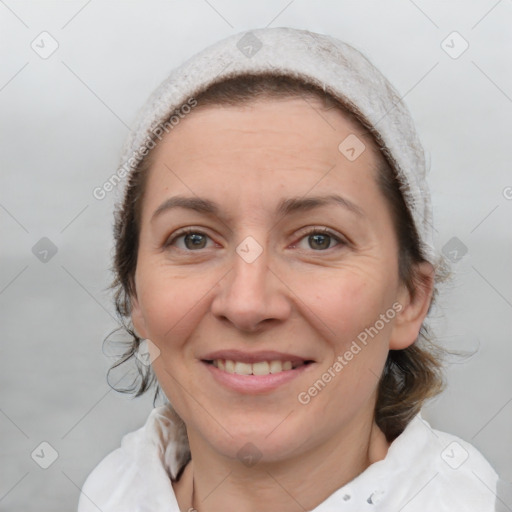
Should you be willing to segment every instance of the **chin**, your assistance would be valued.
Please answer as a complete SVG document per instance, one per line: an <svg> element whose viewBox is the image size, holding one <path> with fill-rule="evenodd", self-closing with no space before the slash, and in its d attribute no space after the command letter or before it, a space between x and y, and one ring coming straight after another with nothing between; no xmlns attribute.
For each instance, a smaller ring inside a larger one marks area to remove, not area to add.
<svg viewBox="0 0 512 512"><path fill-rule="evenodd" d="M221 427L213 428L211 418L204 418L199 429L201 437L218 453L226 457L240 460L243 464L246 457L253 461L257 459L262 462L277 462L291 457L307 449L308 445L314 443L313 435L319 428L312 422L307 421L299 422L297 418L292 419L294 412L288 417L283 414L263 416L256 410L252 418L259 418L256 422L246 417L242 421L240 415L236 414L232 415L233 421L229 421L229 417L225 416Z"/></svg>

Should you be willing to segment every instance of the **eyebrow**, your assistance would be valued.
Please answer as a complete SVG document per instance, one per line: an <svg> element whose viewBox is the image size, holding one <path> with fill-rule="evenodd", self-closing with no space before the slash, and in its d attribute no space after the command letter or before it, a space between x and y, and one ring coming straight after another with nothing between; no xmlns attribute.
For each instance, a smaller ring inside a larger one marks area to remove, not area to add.
<svg viewBox="0 0 512 512"><path fill-rule="evenodd" d="M364 213L361 208L351 201L337 194L332 194L324 196L302 197L294 197L282 200L278 205L276 209L276 214L280 216L285 216L297 212L303 212L310 211L316 208L331 205L337 205L342 207L360 217L364 217ZM166 200L156 209L151 218L151 222L157 217L166 212L175 208L182 208L191 210L196 212L213 216L222 217L220 206L214 202L205 198L181 196L174 196Z"/></svg>

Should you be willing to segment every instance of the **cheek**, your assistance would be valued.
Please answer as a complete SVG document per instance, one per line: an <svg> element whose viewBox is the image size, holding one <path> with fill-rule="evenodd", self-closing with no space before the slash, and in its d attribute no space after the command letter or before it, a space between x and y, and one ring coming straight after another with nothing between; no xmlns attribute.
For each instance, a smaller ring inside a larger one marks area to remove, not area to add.
<svg viewBox="0 0 512 512"><path fill-rule="evenodd" d="M310 383L311 387L302 390L309 397L315 397L313 409L320 415L335 413L335 409L342 404L347 413L352 413L373 395L387 357L390 336L393 320L396 314L392 307L394 296L388 291L393 288L392 283L380 277L382 273L374 274L365 269L353 267L350 269L338 270L322 279L316 281L303 310L310 324L315 326L315 330L323 333L326 351L320 368Z"/></svg>
<svg viewBox="0 0 512 512"><path fill-rule="evenodd" d="M319 273L313 280L307 276L298 278L295 283L295 288L297 295L305 304L304 312L317 324L319 329L332 338L334 346L343 345L354 338L367 327L374 324L391 306L393 301L392 284L384 280L379 273L374 275L363 269L347 268L341 269L331 269L323 276Z"/></svg>
<svg viewBox="0 0 512 512"><path fill-rule="evenodd" d="M325 279L323 293L316 291L307 305L314 314L309 314L309 322L327 326L325 339L327 343L329 356L323 360L321 367L311 382L312 388L304 391L312 396L320 395L319 391L325 388L320 399L315 402L318 414L331 414L342 403L347 412L353 412L374 393L388 353L389 339L396 312L393 308L393 295L388 292L387 281L364 278L360 272L340 272L339 280Z"/></svg>
<svg viewBox="0 0 512 512"><path fill-rule="evenodd" d="M204 314L203 305L208 296L208 292L213 287L210 283L199 277L194 277L190 275L177 275L170 269L156 263L141 269L138 290L143 314L149 337L162 350L167 347L169 339L175 341L174 345L179 344L179 340L186 339L197 320L199 314Z"/></svg>

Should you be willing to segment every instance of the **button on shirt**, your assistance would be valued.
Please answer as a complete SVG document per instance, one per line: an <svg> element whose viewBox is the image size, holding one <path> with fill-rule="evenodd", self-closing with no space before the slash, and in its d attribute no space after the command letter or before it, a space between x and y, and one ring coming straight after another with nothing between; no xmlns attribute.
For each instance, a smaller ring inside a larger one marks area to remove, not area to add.
<svg viewBox="0 0 512 512"><path fill-rule="evenodd" d="M314 509L314 512L492 512L498 510L512 510L512 503L506 498L497 498L498 489L506 485L479 451L474 447L456 436L434 429L418 414L391 444L384 459L373 464L351 481L336 491ZM105 457L88 476L79 499L78 512L155 512L180 512L171 482L189 459L189 449L183 429L176 423L175 414L167 405L153 409L143 427L124 436L120 447Z"/></svg>

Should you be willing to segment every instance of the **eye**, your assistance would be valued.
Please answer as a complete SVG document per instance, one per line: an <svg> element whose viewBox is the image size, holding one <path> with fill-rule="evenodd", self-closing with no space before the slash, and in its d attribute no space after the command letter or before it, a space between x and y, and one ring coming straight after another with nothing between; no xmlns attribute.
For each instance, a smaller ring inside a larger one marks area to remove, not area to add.
<svg viewBox="0 0 512 512"><path fill-rule="evenodd" d="M300 249L313 249L317 252L333 248L339 245L343 246L347 245L347 242L327 228L311 228L302 235L298 244L294 244L293 248L298 245ZM205 233L194 228L189 227L178 231L170 238L165 242L164 247L174 246L181 250L188 251L195 251L207 248L207 242L210 237ZM299 246L305 240L309 245L309 247ZM333 247L333 240L335 243Z"/></svg>
<svg viewBox="0 0 512 512"><path fill-rule="evenodd" d="M314 228L310 229L302 236L301 241L304 240L309 244L309 248L313 249L317 251L321 251L333 248L332 243L333 239L336 243L334 246L340 245L343 246L348 244L344 240L335 234L327 228ZM304 249L303 246L298 248Z"/></svg>
<svg viewBox="0 0 512 512"><path fill-rule="evenodd" d="M192 251L200 249L205 249L208 237L206 234L193 228L186 228L179 231L173 236L165 242L165 248L172 246L177 246L178 249ZM181 239L183 239L181 245L176 242Z"/></svg>

